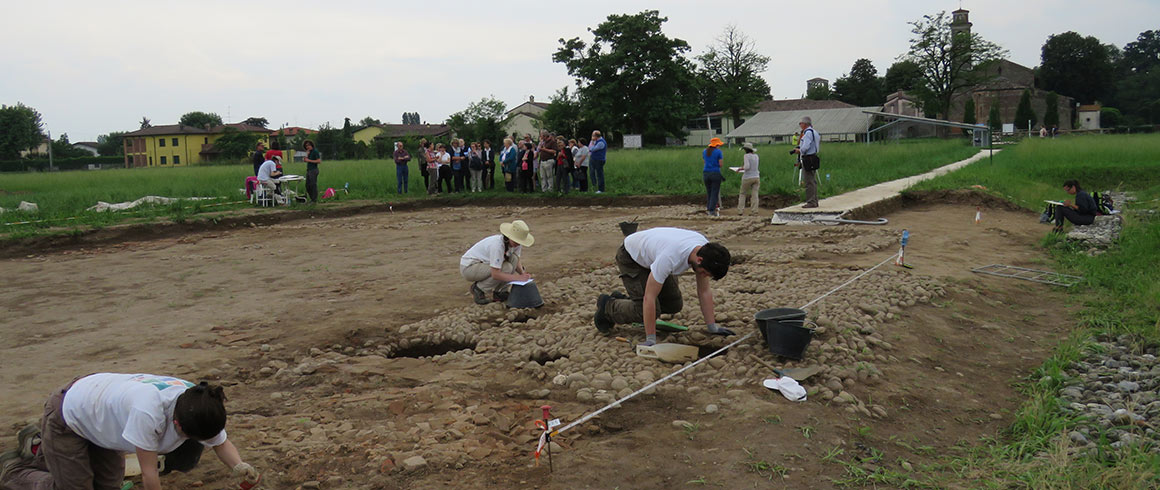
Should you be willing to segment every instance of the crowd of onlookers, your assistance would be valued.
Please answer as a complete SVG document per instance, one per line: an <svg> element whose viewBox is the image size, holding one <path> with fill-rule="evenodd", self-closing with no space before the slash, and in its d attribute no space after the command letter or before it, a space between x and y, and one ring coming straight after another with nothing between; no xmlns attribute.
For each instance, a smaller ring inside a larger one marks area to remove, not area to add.
<svg viewBox="0 0 1160 490"><path fill-rule="evenodd" d="M541 131L539 141L534 141L529 133L517 142L505 137L500 148L494 148L489 140L468 143L461 138L451 140L449 144L431 142L422 138L414 154L408 151L401 142L396 142L393 157L396 164L397 193L407 193L411 161L416 161L428 194L467 192L480 192L495 188L497 179L501 179L507 192L554 192L566 194L572 190L601 193L605 190L604 171L607 143L599 131L593 131L591 140L570 138Z"/></svg>

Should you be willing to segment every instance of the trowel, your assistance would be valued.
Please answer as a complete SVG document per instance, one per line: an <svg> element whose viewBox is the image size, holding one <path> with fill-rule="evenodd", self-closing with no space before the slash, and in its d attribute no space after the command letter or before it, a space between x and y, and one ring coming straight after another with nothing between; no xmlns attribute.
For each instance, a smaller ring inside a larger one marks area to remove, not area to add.
<svg viewBox="0 0 1160 490"><path fill-rule="evenodd" d="M771 370L779 377L786 376L799 381L804 380L816 374L821 371L821 366L813 366L798 368L790 368L786 369L774 367L773 365L755 356L750 356Z"/></svg>
<svg viewBox="0 0 1160 490"><path fill-rule="evenodd" d="M641 345L641 344L636 345L636 352L638 356L649 358L657 359L664 362L681 363L698 360L699 347L672 343L661 343L650 346Z"/></svg>

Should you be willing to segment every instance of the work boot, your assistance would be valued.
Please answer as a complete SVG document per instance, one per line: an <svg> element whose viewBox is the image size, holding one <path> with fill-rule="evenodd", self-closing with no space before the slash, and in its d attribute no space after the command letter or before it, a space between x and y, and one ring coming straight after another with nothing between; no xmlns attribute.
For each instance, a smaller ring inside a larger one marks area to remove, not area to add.
<svg viewBox="0 0 1160 490"><path fill-rule="evenodd" d="M18 442L17 449L21 458L30 459L35 456L41 442L41 432L38 424L30 424L18 432L17 438Z"/></svg>
<svg viewBox="0 0 1160 490"><path fill-rule="evenodd" d="M11 450L1 453L0 454L0 481L4 480L10 471L24 461L18 450Z"/></svg>
<svg viewBox="0 0 1160 490"><path fill-rule="evenodd" d="M631 299L627 295L619 291L615 291L609 294L609 296L613 299Z"/></svg>
<svg viewBox="0 0 1160 490"><path fill-rule="evenodd" d="M491 301L483 291L478 287L477 283L472 283L470 289L475 303L481 305L485 305L490 303Z"/></svg>
<svg viewBox="0 0 1160 490"><path fill-rule="evenodd" d="M495 290L493 293L493 302L506 302L509 296L510 291Z"/></svg>
<svg viewBox="0 0 1160 490"><path fill-rule="evenodd" d="M596 306L596 311L594 315L594 323L599 332L606 335L611 332L614 324L605 312L605 308L609 300L612 299L610 295L604 294L599 296Z"/></svg>

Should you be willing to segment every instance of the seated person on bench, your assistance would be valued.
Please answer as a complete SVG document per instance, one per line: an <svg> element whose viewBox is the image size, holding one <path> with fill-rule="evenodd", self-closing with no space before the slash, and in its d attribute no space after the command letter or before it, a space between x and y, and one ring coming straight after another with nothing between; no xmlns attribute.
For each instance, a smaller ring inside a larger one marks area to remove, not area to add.
<svg viewBox="0 0 1160 490"><path fill-rule="evenodd" d="M1075 196L1075 201L1065 200L1061 206L1056 206L1055 215L1055 226L1052 231L1056 233L1062 232L1064 219L1075 225L1089 225L1093 223L1098 210L1097 204L1090 194L1080 187L1077 180L1068 180L1063 184L1063 188L1067 193Z"/></svg>
<svg viewBox="0 0 1160 490"><path fill-rule="evenodd" d="M260 185L271 191L280 194L278 183L273 180L282 176L282 172L278 169L280 162L280 157L275 155L271 160L266 160L259 169L257 177Z"/></svg>

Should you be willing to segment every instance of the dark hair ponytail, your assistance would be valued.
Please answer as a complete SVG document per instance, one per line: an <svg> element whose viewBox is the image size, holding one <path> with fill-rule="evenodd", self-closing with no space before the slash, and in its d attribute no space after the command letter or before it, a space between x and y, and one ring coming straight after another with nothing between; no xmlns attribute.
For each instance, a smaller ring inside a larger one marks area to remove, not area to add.
<svg viewBox="0 0 1160 490"><path fill-rule="evenodd" d="M201 441L207 440L216 436L224 429L226 421L226 411L224 405L226 398L223 388L219 385L211 385L203 381L198 384L189 388L177 398L174 410L174 418L180 426L182 432L190 438Z"/></svg>

